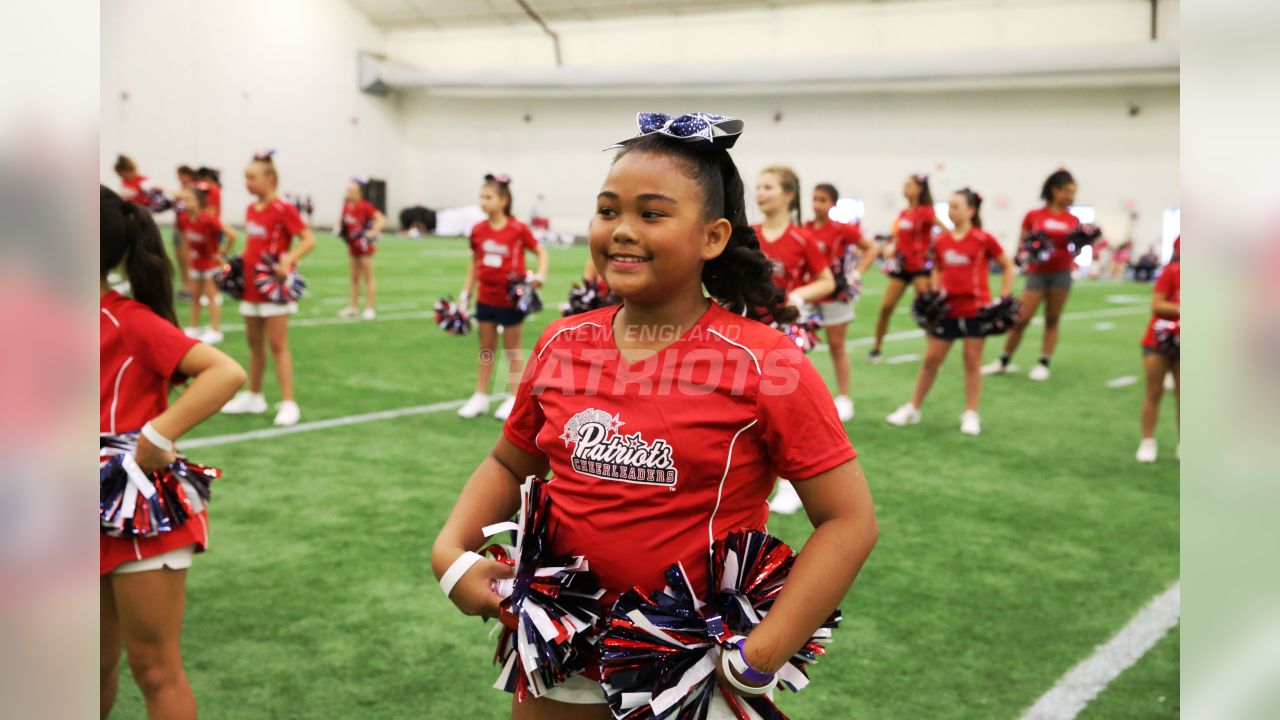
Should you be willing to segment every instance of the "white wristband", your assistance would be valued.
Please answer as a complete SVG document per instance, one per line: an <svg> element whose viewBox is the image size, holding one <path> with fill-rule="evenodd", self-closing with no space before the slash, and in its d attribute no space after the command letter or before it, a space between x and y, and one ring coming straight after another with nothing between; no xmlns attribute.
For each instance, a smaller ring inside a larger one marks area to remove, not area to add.
<svg viewBox="0 0 1280 720"><path fill-rule="evenodd" d="M751 696L764 696L776 687L778 680L776 673L765 686L753 686L743 683L736 677L733 666L732 657L738 653L737 648L721 648L721 667L725 678L740 694Z"/></svg>
<svg viewBox="0 0 1280 720"><path fill-rule="evenodd" d="M160 433L152 425L149 421L141 427L140 434L156 447L166 452L175 452L175 447L174 442Z"/></svg>
<svg viewBox="0 0 1280 720"><path fill-rule="evenodd" d="M483 559L481 555L468 550L455 560L442 576L439 582L441 588L447 598L451 595L452 590L457 583L473 565Z"/></svg>

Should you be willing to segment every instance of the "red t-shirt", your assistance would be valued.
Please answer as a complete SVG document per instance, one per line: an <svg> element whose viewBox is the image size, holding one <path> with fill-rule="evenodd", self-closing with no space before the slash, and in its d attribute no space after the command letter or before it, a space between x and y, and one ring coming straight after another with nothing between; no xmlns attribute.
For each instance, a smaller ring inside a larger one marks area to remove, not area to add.
<svg viewBox="0 0 1280 720"><path fill-rule="evenodd" d="M185 212L176 214L176 224L179 231L187 241L190 253L189 258L189 267L194 270L201 271L213 270L221 265L220 255L222 236L222 224L208 209L193 219Z"/></svg>
<svg viewBox="0 0 1280 720"><path fill-rule="evenodd" d="M100 300L100 432L115 434L136 431L167 408L169 385L182 359L197 342L141 304L110 290ZM203 511L175 530L153 538L133 539L100 536L100 575L106 575L122 563L149 557L194 544L202 550L208 543L207 516Z"/></svg>
<svg viewBox="0 0 1280 720"><path fill-rule="evenodd" d="M502 308L509 308L514 305L508 296L510 274L524 275L526 271L525 250L536 251L539 245L527 226L515 219L508 217L505 225L500 229L494 229L487 220L479 222L471 229L470 244L474 257L478 287L476 302Z"/></svg>
<svg viewBox="0 0 1280 720"><path fill-rule="evenodd" d="M129 180L122 180L122 185L125 191L121 194L123 199L148 208L150 204L147 192L150 186L148 178L139 174L135 174L133 178Z"/></svg>
<svg viewBox="0 0 1280 720"><path fill-rule="evenodd" d="M1166 265L1154 283L1153 290L1162 294L1165 300L1176 302L1180 302L1180 262L1175 260ZM1180 320L1180 314L1170 318L1162 318L1153 314L1142 341L1143 346L1156 350L1155 324L1161 319L1172 320Z"/></svg>
<svg viewBox="0 0 1280 720"><path fill-rule="evenodd" d="M342 211L342 221L348 237L353 237L364 232L378 212L374 206L366 199L361 199L354 203L345 201Z"/></svg>
<svg viewBox="0 0 1280 720"><path fill-rule="evenodd" d="M849 247L859 245L863 238L859 223L842 223L834 221L829 221L819 227L811 221L805 224L804 229L809 238L828 258L828 263L834 272ZM835 293L831 295L821 302L834 300Z"/></svg>
<svg viewBox="0 0 1280 720"><path fill-rule="evenodd" d="M788 226L778 238L772 241L766 240L761 224L752 227L758 238L761 249L773 264L773 281L788 294L797 288L809 283L829 267L829 261L822 249L806 235L805 231L793 224Z"/></svg>
<svg viewBox="0 0 1280 720"><path fill-rule="evenodd" d="M1070 270L1074 267L1074 260L1067 237L1068 233L1080 224L1080 220L1068 212L1054 213L1047 206L1028 212L1024 218L1021 228L1022 235L1037 231L1043 231L1050 240L1053 248L1049 258L1046 262L1030 262L1027 269L1028 273L1051 273Z"/></svg>
<svg viewBox="0 0 1280 720"><path fill-rule="evenodd" d="M927 269L928 260L931 243L931 235L936 217L934 209L931 205L922 204L913 208L909 207L902 210L896 221L897 237L896 244L897 252L903 259L902 271L907 272L921 272Z"/></svg>
<svg viewBox="0 0 1280 720"><path fill-rule="evenodd" d="M706 583L706 559L711 542L739 528L764 529L768 514L766 500L779 474L800 483L856 457L823 379L791 340L765 325L712 305L692 328L665 349L646 360L628 364L619 354L611 326L619 307L604 308L552 322L535 346L503 434L509 441L530 454L548 457L553 478L547 488L553 503L554 552L584 554L606 590L605 606L631 586L650 591L665 586L664 572L671 563L682 561L696 589Z"/></svg>
<svg viewBox="0 0 1280 720"><path fill-rule="evenodd" d="M206 193L206 210L210 211L216 219L221 217L221 189L219 185L205 181L200 181L195 184L195 188Z"/></svg>
<svg viewBox="0 0 1280 720"><path fill-rule="evenodd" d="M935 266L939 274L941 287L947 294L948 318L971 318L977 315L979 309L990 302L991 296L989 285L989 263L1003 255L1003 249L993 236L976 227L960 238L956 238L951 231L943 231L934 241Z"/></svg>
<svg viewBox="0 0 1280 720"><path fill-rule="evenodd" d="M243 257L246 275L251 276L263 253L278 254L289 251L294 237L306 229L305 223L294 206L277 197L261 209L251 203L246 210L246 245ZM243 301L261 303L270 301L259 292L255 283L251 281L245 283Z"/></svg>

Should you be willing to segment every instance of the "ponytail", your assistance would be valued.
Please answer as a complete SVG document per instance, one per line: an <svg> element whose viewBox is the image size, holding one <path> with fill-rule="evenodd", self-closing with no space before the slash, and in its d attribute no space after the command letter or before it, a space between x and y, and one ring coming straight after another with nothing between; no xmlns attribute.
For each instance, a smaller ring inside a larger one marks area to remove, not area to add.
<svg viewBox="0 0 1280 720"><path fill-rule="evenodd" d="M966 203L975 211L971 222L973 226L980 229L983 227L980 215L980 210L983 198L979 193L967 187L956 192L960 195L965 198Z"/></svg>
<svg viewBox="0 0 1280 720"><path fill-rule="evenodd" d="M918 205L928 206L932 207L933 203L933 199L929 183L929 176L925 173L918 173L911 176L912 180L919 186L921 190L918 200Z"/></svg>
<svg viewBox="0 0 1280 720"><path fill-rule="evenodd" d="M100 277L105 278L109 271L121 265L132 289L132 297L169 322L178 325L173 302L172 266L166 253L160 232L147 210L125 201L103 185L100 189Z"/></svg>
<svg viewBox="0 0 1280 720"><path fill-rule="evenodd" d="M791 221L797 226L801 226L803 222L802 217L802 207L800 197L800 182L797 174L788 166L770 166L761 172L776 175L783 191L792 193L792 198L788 208Z"/></svg>

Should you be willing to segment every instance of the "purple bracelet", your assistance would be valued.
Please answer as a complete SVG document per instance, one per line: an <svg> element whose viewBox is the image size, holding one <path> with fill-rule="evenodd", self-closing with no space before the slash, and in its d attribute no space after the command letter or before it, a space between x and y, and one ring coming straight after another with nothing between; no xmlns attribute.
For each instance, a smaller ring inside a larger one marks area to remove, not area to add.
<svg viewBox="0 0 1280 720"><path fill-rule="evenodd" d="M777 673L766 673L754 668L747 659L745 655L745 646L746 638L741 638L736 644L740 658L745 666L745 670L737 669L743 679L753 684L759 685L763 685L773 680Z"/></svg>

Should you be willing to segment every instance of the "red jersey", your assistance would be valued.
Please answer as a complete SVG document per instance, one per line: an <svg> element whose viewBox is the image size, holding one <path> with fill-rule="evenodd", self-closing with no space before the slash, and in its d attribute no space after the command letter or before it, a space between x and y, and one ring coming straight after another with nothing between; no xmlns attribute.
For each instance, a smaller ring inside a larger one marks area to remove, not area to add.
<svg viewBox="0 0 1280 720"><path fill-rule="evenodd" d="M946 293L948 310L947 316L951 318L971 318L976 316L979 309L991 301L989 282L989 263L1003 255L1003 249L993 236L978 228L974 227L961 238L956 238L951 231L943 231L934 242L935 267L939 273L941 288Z"/></svg>
<svg viewBox="0 0 1280 720"><path fill-rule="evenodd" d="M205 181L200 181L195 184L195 189L206 193L206 210L210 211L214 217L220 219L221 215L221 189L219 185Z"/></svg>
<svg viewBox="0 0 1280 720"><path fill-rule="evenodd" d="M354 203L345 201L342 210L342 216L341 221L349 238L357 235L366 231L378 211L368 200L362 199Z"/></svg>
<svg viewBox="0 0 1280 720"><path fill-rule="evenodd" d="M504 427L504 436L523 451L548 458L553 477L547 488L553 504L554 553L584 554L606 590L605 607L629 587L653 590L665 586L664 572L671 563L682 561L695 589L706 585L706 559L712 541L740 528L763 530L768 516L767 498L779 474L800 483L856 457L824 381L794 343L776 330L712 304L695 325L661 352L632 364L621 357L611 328L619 307L608 307L553 322L538 341L516 395L515 406Z"/></svg>
<svg viewBox="0 0 1280 720"><path fill-rule="evenodd" d="M902 272L921 272L927 270L933 228L936 217L934 209L931 205L922 204L912 208L905 208L899 215L895 223L897 234L896 244L897 254L903 257Z"/></svg>
<svg viewBox="0 0 1280 720"><path fill-rule="evenodd" d="M189 250L189 268L198 271L207 271L220 267L221 260L222 223L207 210L193 219L186 212L178 213L176 217L177 228L187 242Z"/></svg>
<svg viewBox="0 0 1280 720"><path fill-rule="evenodd" d="M1074 260L1067 237L1068 233L1080 224L1080 220L1068 212L1058 213L1051 211L1047 206L1028 212L1024 218L1021 228L1022 236L1029 232L1043 231L1051 242L1053 248L1048 260L1044 262L1030 262L1027 269L1028 273L1051 273L1070 270L1074 267Z"/></svg>
<svg viewBox="0 0 1280 720"><path fill-rule="evenodd" d="M122 194L122 199L144 207L149 207L150 201L147 193L150 188L150 184L148 178L139 174L135 174L133 178L129 180L122 180L122 184L124 191Z"/></svg>
<svg viewBox="0 0 1280 720"><path fill-rule="evenodd" d="M802 229L790 224L774 242L766 240L761 224L751 227L758 237L761 250L773 263L773 281L788 294L797 288L809 283L829 267L829 260L817 243L813 242Z"/></svg>
<svg viewBox="0 0 1280 720"><path fill-rule="evenodd" d="M197 342L142 304L111 291L102 296L100 303L100 432L115 434L136 431L167 408L169 385L182 359ZM203 511L177 529L154 538L137 539L100 536L100 575L106 575L122 563L153 556L193 544L203 549L208 543L207 517Z"/></svg>
<svg viewBox="0 0 1280 720"><path fill-rule="evenodd" d="M828 264L835 273L843 259L846 252L850 246L858 246L863 238L859 223L842 223L830 220L819 227L812 221L805 224L804 229L808 236L828 258ZM835 299L834 291L830 297L826 298L821 302L831 301Z"/></svg>
<svg viewBox="0 0 1280 720"><path fill-rule="evenodd" d="M1180 301L1180 261L1175 260L1166 265L1153 285L1153 292L1159 292L1165 299L1176 303ZM1153 314L1143 338L1142 345L1152 349L1156 349L1155 325L1160 319L1171 320L1180 320L1180 314L1170 318L1162 318Z"/></svg>
<svg viewBox="0 0 1280 720"><path fill-rule="evenodd" d="M477 302L496 307L505 308L514 307L508 296L510 274L524 275L526 271L525 250L536 251L539 245L527 226L514 218L508 217L505 225L500 229L494 229L487 220L479 222L471 229L470 244L474 257L478 287Z"/></svg>
<svg viewBox="0 0 1280 720"><path fill-rule="evenodd" d="M244 265L246 274L251 276L263 253L280 254L289 250L294 236L303 232L307 228L295 207L278 197L260 209L253 203L246 210ZM243 301L261 303L270 301L258 291L255 282L245 282Z"/></svg>

